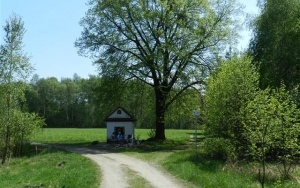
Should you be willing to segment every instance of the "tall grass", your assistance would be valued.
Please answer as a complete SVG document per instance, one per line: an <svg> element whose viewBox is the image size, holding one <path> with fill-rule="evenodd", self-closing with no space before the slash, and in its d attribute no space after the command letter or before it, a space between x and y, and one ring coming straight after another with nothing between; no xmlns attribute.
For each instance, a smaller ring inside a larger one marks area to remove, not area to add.
<svg viewBox="0 0 300 188"><path fill-rule="evenodd" d="M259 187L255 181L253 176L249 174L241 174L234 171L224 169L225 164L221 161L204 158L197 157L196 156L194 151L191 150L187 151L175 153L169 156L168 159L163 162L162 166L178 177L179 177L186 181L191 183L197 187L215 187L230 188L241 187L246 188Z"/></svg>

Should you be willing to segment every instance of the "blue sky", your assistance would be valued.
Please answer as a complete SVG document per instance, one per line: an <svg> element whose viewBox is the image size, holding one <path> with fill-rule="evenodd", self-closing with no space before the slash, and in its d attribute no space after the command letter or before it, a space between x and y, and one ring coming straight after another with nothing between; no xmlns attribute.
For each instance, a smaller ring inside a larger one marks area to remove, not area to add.
<svg viewBox="0 0 300 188"><path fill-rule="evenodd" d="M44 78L53 76L59 78L72 78L75 72L81 77L86 78L90 75L97 75L97 68L92 65L92 60L78 55L77 50L74 46L75 39L80 37L82 29L79 25L79 21L83 17L88 8L85 4L86 0L0 0L0 24L1 28L0 33L0 40L2 43L3 33L3 29L2 28L9 17L13 12L21 16L24 22L26 31L23 41L25 45L24 50L31 58L30 61L36 70L34 73ZM245 12L254 14L257 13L256 0L240 0L241 3L245 5ZM244 48L247 46L249 39L249 32L243 32L243 39L238 48Z"/></svg>

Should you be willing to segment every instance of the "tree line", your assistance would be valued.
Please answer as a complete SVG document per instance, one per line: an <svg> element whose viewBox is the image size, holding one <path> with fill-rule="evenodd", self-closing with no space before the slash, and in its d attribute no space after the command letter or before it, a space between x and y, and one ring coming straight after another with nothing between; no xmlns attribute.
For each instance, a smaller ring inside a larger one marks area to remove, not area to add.
<svg viewBox="0 0 300 188"><path fill-rule="evenodd" d="M23 105L29 112L33 112L45 118L46 127L72 127L78 128L105 127L104 119L115 109L120 106L129 111L137 119L136 127L143 128L155 128L155 120L154 111L155 107L154 94L149 86L136 80L125 81L120 77L109 77L89 76L89 78L81 78L76 74L71 78L63 78L59 81L56 77L44 78L40 78L35 74L27 86L25 92L26 104ZM187 129L192 127L192 110L199 107L199 95L198 91L194 89L189 89L173 104L172 110L166 112L166 128L183 128Z"/></svg>

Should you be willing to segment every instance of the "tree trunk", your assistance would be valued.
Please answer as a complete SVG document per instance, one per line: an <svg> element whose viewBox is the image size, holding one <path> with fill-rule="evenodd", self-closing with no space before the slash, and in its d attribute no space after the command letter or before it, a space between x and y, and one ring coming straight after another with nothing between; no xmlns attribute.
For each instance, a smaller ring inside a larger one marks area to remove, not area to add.
<svg viewBox="0 0 300 188"><path fill-rule="evenodd" d="M156 122L155 139L158 140L164 140L166 139L165 134L165 117L166 105L165 107L166 99L166 95L162 90L158 89L155 90L156 100Z"/></svg>

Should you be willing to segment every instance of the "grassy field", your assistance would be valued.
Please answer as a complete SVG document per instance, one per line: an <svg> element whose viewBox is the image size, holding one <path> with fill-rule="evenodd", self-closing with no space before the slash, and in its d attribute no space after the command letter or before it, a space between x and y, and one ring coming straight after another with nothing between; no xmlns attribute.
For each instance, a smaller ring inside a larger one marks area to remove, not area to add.
<svg viewBox="0 0 300 188"><path fill-rule="evenodd" d="M33 135L33 140L36 142L45 143L49 143L78 144L88 144L94 141L106 142L106 129L102 128L81 129L71 128L45 128L40 132ZM166 131L166 137L171 140L178 141L188 141L189 137L194 131L192 130L175 130L171 129ZM135 129L135 137L142 140L148 139L150 134L151 130L147 129Z"/></svg>
<svg viewBox="0 0 300 188"><path fill-rule="evenodd" d="M257 180L258 165L253 163L249 164L245 163L232 164L217 160L212 159L204 153L201 146L201 142L198 142L197 153L195 149L196 144L190 141L190 137L195 132L192 130L166 130L167 141L163 142L142 142L141 146L137 148L111 148L114 150L160 165L162 168L171 173L181 180L186 187L194 187L213 188L217 187L228 188L233 188L248 187L250 188L261 187ZM44 143L87 145L96 140L102 142L106 141L106 134L105 129L45 129L40 133L34 135L34 141ZM60 178L54 176L54 172L47 172L51 169L48 165L43 171L44 165L38 167L34 166L28 167L24 164L34 163L41 160L49 161L45 156L41 155L42 158L32 158L18 159L11 163L15 163L25 169L14 170L10 165L4 168L0 169L0 182L6 181L9 186L9 178L2 175L11 170L11 173L22 171L24 177L30 177L33 172L26 173L26 169L39 169L54 182L61 182ZM60 161L67 160L64 158L71 156L76 158L69 158L64 168L67 168L69 163L69 168L73 168L76 170L70 173L77 173L76 177L86 174L85 170L94 172L87 176L95 178L93 175L97 169L93 169L93 165L86 163L84 169L72 164L83 164L86 159L77 155L64 152L56 152L49 154L59 158L47 163L54 168ZM293 179L285 181L278 178L279 173L277 165L269 165L268 178L266 187L285 188L293 188L300 187L298 180L300 176L300 172L297 167L293 174ZM136 136L141 140L146 140L149 136L151 131L147 129L136 129ZM44 180L38 181L27 179L23 183L23 185L29 184L36 185L40 183L46 183L51 180ZM66 181L72 183L73 181L71 175L64 175ZM129 180L138 183L137 187L144 182ZM94 182L89 186L80 186L83 187L91 187L98 182ZM77 187L71 184L67 184L66 187ZM85 184L86 177L81 180ZM60 187L61 184L56 184ZM49 183L46 185L52 185Z"/></svg>
<svg viewBox="0 0 300 188"><path fill-rule="evenodd" d="M102 140L102 141L106 140L106 134L105 129L85 129L65 128L45 128L41 130L43 131L37 133L33 135L33 141L42 143L71 144L87 144L97 140L98 141Z"/></svg>

